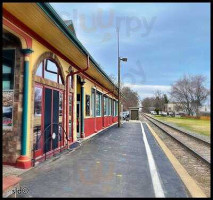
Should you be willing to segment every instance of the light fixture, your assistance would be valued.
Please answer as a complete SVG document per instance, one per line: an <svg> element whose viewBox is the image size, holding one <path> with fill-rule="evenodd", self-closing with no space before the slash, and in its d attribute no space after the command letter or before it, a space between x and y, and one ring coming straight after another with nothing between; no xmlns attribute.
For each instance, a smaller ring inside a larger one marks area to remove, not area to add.
<svg viewBox="0 0 213 200"><path fill-rule="evenodd" d="M127 58L121 58L119 59L125 62L127 62Z"/></svg>

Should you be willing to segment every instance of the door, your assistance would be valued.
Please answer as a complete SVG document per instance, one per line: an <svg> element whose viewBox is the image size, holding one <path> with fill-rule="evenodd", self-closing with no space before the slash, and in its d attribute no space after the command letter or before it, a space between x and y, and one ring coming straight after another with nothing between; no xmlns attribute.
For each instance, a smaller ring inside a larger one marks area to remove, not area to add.
<svg viewBox="0 0 213 200"><path fill-rule="evenodd" d="M44 131L45 129L44 136L44 153L45 153L52 150L57 148L60 137L58 134L59 134L59 125L58 127L59 119L59 91L48 88L45 88L45 95L44 118ZM56 137L52 137L53 134Z"/></svg>
<svg viewBox="0 0 213 200"><path fill-rule="evenodd" d="M138 110L131 110L131 120L138 120Z"/></svg>

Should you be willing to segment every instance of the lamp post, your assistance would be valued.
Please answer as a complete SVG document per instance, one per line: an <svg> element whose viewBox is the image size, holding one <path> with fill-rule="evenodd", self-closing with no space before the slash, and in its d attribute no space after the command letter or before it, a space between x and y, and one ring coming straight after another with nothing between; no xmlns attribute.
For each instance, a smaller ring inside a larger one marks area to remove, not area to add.
<svg viewBox="0 0 213 200"><path fill-rule="evenodd" d="M121 111L120 106L120 61L127 62L127 58L120 58L119 51L119 27L117 27L118 44L118 127L122 126L121 125L120 120L120 109Z"/></svg>

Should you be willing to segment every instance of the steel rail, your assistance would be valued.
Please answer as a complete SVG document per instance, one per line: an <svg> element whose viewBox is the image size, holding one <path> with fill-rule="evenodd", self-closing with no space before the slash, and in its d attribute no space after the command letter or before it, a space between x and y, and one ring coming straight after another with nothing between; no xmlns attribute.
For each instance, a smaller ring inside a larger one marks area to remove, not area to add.
<svg viewBox="0 0 213 200"><path fill-rule="evenodd" d="M154 119L152 117L145 115L147 114L142 114L144 117L156 126L161 130L171 137L172 138L182 146L190 152L199 159L203 161L205 163L209 165L210 168L211 162L205 158L197 152L185 144L180 140L178 139L163 128L157 124L152 120L150 119ZM199 138L195 138L195 139L203 142L203 140L199 140ZM163 124L166 126L170 127L169 125L162 123ZM186 134L188 135L186 136L192 136L190 135ZM175 130L178 131L180 130ZM156 121L158 121L157 119ZM172 126L171 128L173 128ZM180 132L182 132L181 130Z"/></svg>

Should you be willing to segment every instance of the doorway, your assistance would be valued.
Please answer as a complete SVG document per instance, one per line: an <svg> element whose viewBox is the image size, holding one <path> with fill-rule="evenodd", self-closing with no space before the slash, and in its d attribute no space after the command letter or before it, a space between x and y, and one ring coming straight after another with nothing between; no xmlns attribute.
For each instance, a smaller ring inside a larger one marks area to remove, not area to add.
<svg viewBox="0 0 213 200"><path fill-rule="evenodd" d="M36 85L35 90L35 111L34 123L38 124L34 128L35 146L36 144L35 153L35 157L42 156L42 155L64 146L64 135L62 129L61 130L63 123L63 91L57 90L50 87L38 85Z"/></svg>

